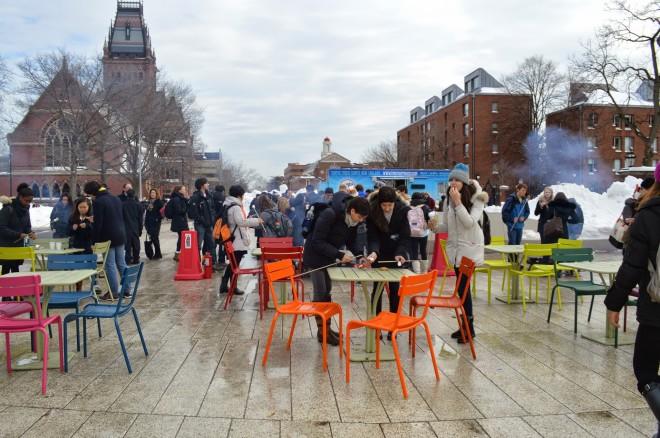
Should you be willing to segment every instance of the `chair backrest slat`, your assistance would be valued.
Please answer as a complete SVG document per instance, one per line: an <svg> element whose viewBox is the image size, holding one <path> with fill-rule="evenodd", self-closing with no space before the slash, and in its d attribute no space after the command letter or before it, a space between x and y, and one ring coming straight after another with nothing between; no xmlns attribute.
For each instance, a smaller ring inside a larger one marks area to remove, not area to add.
<svg viewBox="0 0 660 438"><path fill-rule="evenodd" d="M262 247L262 253L261 257L264 262L282 260L288 259L293 260L302 260L303 252L303 247L300 246L296 247L293 246L289 247L276 247L269 246L265 247Z"/></svg>
<svg viewBox="0 0 660 438"><path fill-rule="evenodd" d="M92 248L93 252L97 257L97 263L101 264L100 269L104 269L105 267L107 256L111 247L111 241L107 241L103 242L98 242L94 244ZM102 256L99 261L98 256Z"/></svg>
<svg viewBox="0 0 660 438"><path fill-rule="evenodd" d="M276 247L285 248L293 246L293 237L260 237L259 240L259 247L263 249L265 247Z"/></svg>
<svg viewBox="0 0 660 438"><path fill-rule="evenodd" d="M432 295L435 288L435 283L437 278L438 272L436 269L429 272L421 274L402 277L399 290L399 296L402 298L415 295L426 294L426 299L424 309L421 318L426 318L429 308ZM404 300L400 299L396 317L395 324L398 324L400 318L404 307Z"/></svg>
<svg viewBox="0 0 660 438"><path fill-rule="evenodd" d="M272 300L275 305L276 309L280 306L279 298L275 290L274 283L283 280L287 279L291 285L294 301L298 301L298 295L294 276L297 275L296 274L292 259L287 259L264 264L264 270Z"/></svg>
<svg viewBox="0 0 660 438"><path fill-rule="evenodd" d="M89 269L96 269L97 265L97 256L94 254L75 254L73 255L52 255L48 257L47 268L49 271L66 270Z"/></svg>
<svg viewBox="0 0 660 438"><path fill-rule="evenodd" d="M593 261L593 248L557 248L552 250L552 257L554 264L555 277L559 282L559 277L558 264L569 262L574 262Z"/></svg>
<svg viewBox="0 0 660 438"><path fill-rule="evenodd" d="M40 275L26 275L24 276L10 277L4 276L0 277L0 297L34 297L33 309L35 318L40 324L43 318L41 308L41 296L42 294L41 279Z"/></svg>
<svg viewBox="0 0 660 438"><path fill-rule="evenodd" d="M491 240L490 244L493 245L504 245L506 244L506 240L504 236L491 236Z"/></svg>
<svg viewBox="0 0 660 438"><path fill-rule="evenodd" d="M583 248L583 241L581 240L575 240L569 239L559 238L557 245L558 248Z"/></svg>
<svg viewBox="0 0 660 438"><path fill-rule="evenodd" d="M143 271L144 262L124 268L121 278L121 284L120 291L116 306L116 314L119 315L126 313L131 309L137 297L141 275ZM131 295L127 302L125 296L129 292Z"/></svg>
<svg viewBox="0 0 660 438"><path fill-rule="evenodd" d="M31 271L34 272L36 268L36 259L34 249L33 247L0 247L0 260L13 260L18 261L31 260Z"/></svg>

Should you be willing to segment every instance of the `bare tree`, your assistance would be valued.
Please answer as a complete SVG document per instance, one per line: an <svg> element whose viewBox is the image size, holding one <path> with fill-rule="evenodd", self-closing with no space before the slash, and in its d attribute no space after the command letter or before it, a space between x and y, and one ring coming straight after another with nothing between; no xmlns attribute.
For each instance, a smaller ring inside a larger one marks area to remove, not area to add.
<svg viewBox="0 0 660 438"><path fill-rule="evenodd" d="M531 107L532 129L538 131L545 120L546 114L561 106L565 99L565 76L558 71L557 64L551 60L547 60L541 55L537 55L525 59L512 74L506 76L502 79L502 83L509 92L519 94L527 94L531 96Z"/></svg>
<svg viewBox="0 0 660 438"><path fill-rule="evenodd" d="M9 94L10 75L11 73L3 57L0 55L0 153L4 153L6 149L6 136L5 138L7 124L6 103L6 98Z"/></svg>
<svg viewBox="0 0 660 438"><path fill-rule="evenodd" d="M247 167L242 163L234 163L231 159L223 158L220 168L218 176L220 183L228 187L237 184L243 186L246 190L265 189L268 181L255 170Z"/></svg>
<svg viewBox="0 0 660 438"><path fill-rule="evenodd" d="M361 159L366 163L371 163L379 165L386 168L393 168L398 166L397 151L397 144L395 140L381 141L378 145L368 148Z"/></svg>
<svg viewBox="0 0 660 438"><path fill-rule="evenodd" d="M585 44L583 53L572 59L572 66L577 73L588 79L605 85L604 89L618 113L623 114L625 108L632 99L632 94L635 89L644 90L652 102L654 115L649 131L643 132L636 120L632 120L632 129L645 145L643 161L644 165L650 165L653 157L653 142L657 135L660 122L660 84L658 50L656 44L660 44L660 3L656 0L648 1L644 4L634 7L627 1L616 0L608 6L617 16L597 31L594 39ZM622 90L623 96L615 90Z"/></svg>

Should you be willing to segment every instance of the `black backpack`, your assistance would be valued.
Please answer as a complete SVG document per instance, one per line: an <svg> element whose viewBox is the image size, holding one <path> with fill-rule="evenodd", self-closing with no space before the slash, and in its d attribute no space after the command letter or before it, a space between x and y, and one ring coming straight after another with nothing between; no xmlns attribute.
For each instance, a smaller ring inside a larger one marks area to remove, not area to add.
<svg viewBox="0 0 660 438"><path fill-rule="evenodd" d="M311 237L316 221L321 214L324 210L330 207L328 203L322 202L318 202L313 204L308 207L305 213L305 217L302 224L302 236L305 238Z"/></svg>
<svg viewBox="0 0 660 438"><path fill-rule="evenodd" d="M173 212L172 199L170 199L166 204L164 210L164 216L169 219L172 219L173 217Z"/></svg>
<svg viewBox="0 0 660 438"><path fill-rule="evenodd" d="M488 216L486 212L484 210L483 212L481 221L478 222L480 227L481 227L483 232L484 238L484 244L486 245L490 245L491 241L491 234L490 221Z"/></svg>
<svg viewBox="0 0 660 438"><path fill-rule="evenodd" d="M280 212L275 210L267 210L262 213L262 217L264 218L264 227L266 231L264 235L266 237L291 237L293 233L291 220Z"/></svg>

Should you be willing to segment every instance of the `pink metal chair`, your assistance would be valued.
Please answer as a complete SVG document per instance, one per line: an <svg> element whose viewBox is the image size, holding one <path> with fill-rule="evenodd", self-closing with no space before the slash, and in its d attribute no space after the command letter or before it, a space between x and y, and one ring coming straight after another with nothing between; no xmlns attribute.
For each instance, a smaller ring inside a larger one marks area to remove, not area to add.
<svg viewBox="0 0 660 438"><path fill-rule="evenodd" d="M49 324L57 323L58 329L60 364L60 371L63 372L63 342L61 317L57 315L46 317L42 315L41 298L42 291L39 274L19 277L0 277L0 297L24 297L29 300L34 300L30 310L37 317L33 318L21 319L0 315L0 333L5 333L7 364L7 372L12 373L10 334L28 332L41 332L43 341L42 394L46 395L47 379L49 334L46 329Z"/></svg>

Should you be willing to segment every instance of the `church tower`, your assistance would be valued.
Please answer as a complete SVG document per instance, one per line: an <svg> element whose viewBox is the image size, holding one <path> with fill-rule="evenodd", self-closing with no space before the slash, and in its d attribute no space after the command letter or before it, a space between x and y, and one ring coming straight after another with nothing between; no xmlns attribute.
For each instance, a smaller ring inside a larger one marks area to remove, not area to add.
<svg viewBox="0 0 660 438"><path fill-rule="evenodd" d="M143 1L124 1L118 0L115 20L111 23L107 40L104 44L103 56L104 82L107 87L113 83L128 85L143 83L150 84L155 88L156 84L156 58L151 46L150 35L143 16Z"/></svg>

